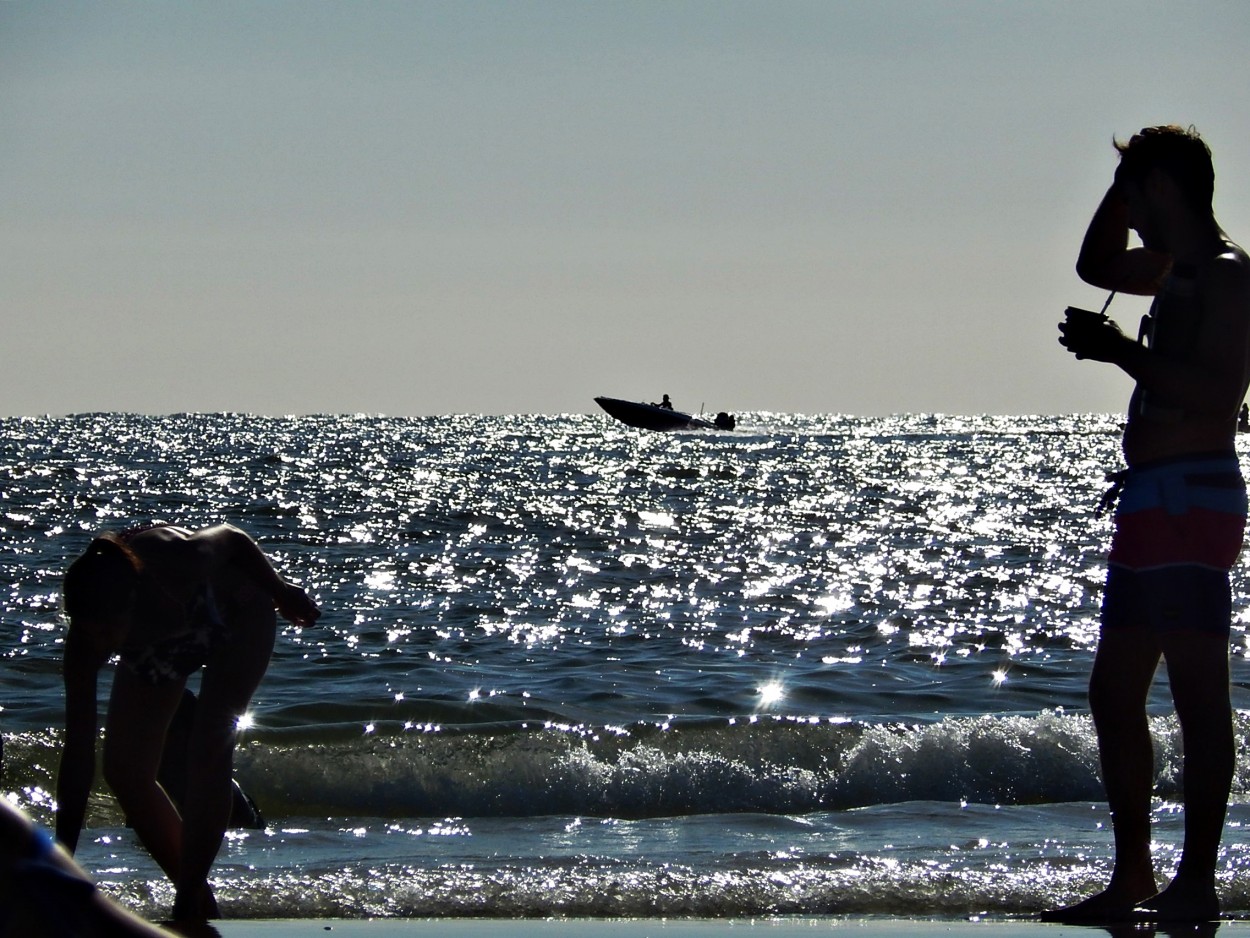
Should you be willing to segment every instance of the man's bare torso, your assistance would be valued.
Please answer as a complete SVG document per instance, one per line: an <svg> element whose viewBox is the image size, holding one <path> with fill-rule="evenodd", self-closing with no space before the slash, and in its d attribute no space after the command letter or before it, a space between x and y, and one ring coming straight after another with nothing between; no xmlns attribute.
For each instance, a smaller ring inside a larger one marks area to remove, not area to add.
<svg viewBox="0 0 1250 938"><path fill-rule="evenodd" d="M1239 384L1240 394L1227 400L1205 402L1201 408L1180 406L1138 385L1131 398L1123 441L1123 450L1128 466L1137 466L1167 458L1234 451L1237 413L1245 395L1250 372L1243 359ZM1210 321L1203 304L1204 284L1214 262L1247 264L1246 255L1235 244L1224 242L1224 251L1195 266L1186 289L1192 290L1192 297L1170 295L1165 285L1152 309L1152 318L1172 317L1172 335L1162 337L1155 347L1158 352L1201 369L1206 366L1201 349L1223 330L1223 323ZM1244 316L1250 319L1250 297L1246 297ZM1190 339L1176 339L1178 333L1189 333Z"/></svg>

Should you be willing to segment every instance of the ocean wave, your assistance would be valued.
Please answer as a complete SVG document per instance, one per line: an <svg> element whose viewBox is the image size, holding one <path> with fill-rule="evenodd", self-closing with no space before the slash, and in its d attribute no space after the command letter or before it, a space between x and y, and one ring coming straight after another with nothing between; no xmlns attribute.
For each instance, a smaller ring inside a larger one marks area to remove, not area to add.
<svg viewBox="0 0 1250 938"><path fill-rule="evenodd" d="M1019 805L1102 800L1096 741L1089 716L1046 711L1036 715L947 718L931 724L909 725L775 718L612 727L573 726L457 728L373 726L369 733L338 727L243 743L236 753L236 777L269 819L295 816L416 817L531 817L549 815L632 818L749 812L786 814L921 801ZM58 732L9 737L7 779L36 813L49 809ZM1180 794L1181 750L1175 717L1159 716L1151 721L1156 744L1156 791L1164 798ZM117 822L102 791L92 800L101 824ZM1250 739L1250 715L1239 714L1237 731L1243 748ZM1235 789L1246 790L1250 768L1240 766Z"/></svg>
<svg viewBox="0 0 1250 938"><path fill-rule="evenodd" d="M1038 715L945 719L932 724L906 725L784 718L606 728L566 727L488 732L384 731L328 744L253 743L240 751L239 779L269 813L297 815L520 817L551 815L634 818L743 812L798 813L923 800L999 804L1034 804L1102 799L1096 741L1089 717L1048 710ZM1157 788L1163 797L1179 793L1181 760L1177 726L1172 716L1154 718ZM1239 735L1250 736L1250 719L1241 718Z"/></svg>

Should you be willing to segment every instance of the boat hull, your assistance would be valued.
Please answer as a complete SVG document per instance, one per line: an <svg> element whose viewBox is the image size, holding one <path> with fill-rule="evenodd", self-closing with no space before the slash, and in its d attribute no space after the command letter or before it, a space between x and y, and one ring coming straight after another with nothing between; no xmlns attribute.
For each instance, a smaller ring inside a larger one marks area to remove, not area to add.
<svg viewBox="0 0 1250 938"><path fill-rule="evenodd" d="M644 403L599 396L594 399L600 407L614 418L630 426L643 429L662 431L668 431L690 429L716 429L712 423L685 413Z"/></svg>

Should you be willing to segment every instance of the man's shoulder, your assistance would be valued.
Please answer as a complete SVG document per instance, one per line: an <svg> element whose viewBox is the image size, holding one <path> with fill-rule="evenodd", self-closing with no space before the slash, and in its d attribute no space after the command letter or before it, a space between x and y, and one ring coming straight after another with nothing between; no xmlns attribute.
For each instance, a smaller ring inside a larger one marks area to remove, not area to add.
<svg viewBox="0 0 1250 938"><path fill-rule="evenodd" d="M1231 242L1226 242L1225 249L1211 259L1203 272L1206 290L1219 292L1231 297L1250 300L1250 256L1239 246Z"/></svg>
<svg viewBox="0 0 1250 938"><path fill-rule="evenodd" d="M1221 241L1220 249L1215 254L1213 263L1222 264L1245 265L1250 262L1250 257L1244 248L1235 242L1226 238Z"/></svg>

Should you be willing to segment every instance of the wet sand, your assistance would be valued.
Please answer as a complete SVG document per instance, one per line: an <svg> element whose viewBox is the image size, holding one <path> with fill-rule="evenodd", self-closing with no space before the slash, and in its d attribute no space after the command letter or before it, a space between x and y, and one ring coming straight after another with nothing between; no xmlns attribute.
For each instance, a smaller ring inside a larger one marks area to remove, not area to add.
<svg viewBox="0 0 1250 938"><path fill-rule="evenodd" d="M212 923L221 938L414 938L421 935L445 938L573 938L584 935L596 938L712 938L723 934L743 938L812 938L819 935L854 935L863 938L919 938L930 935L982 938L1003 934L1012 938L1096 938L1102 936L1145 938L1154 935L1182 938L1216 935L1250 938L1250 921L1227 921L1205 925L1159 926L1126 925L1116 926L1061 925L1007 918L951 919L824 917L781 917L750 919L486 919L259 920L225 920Z"/></svg>

